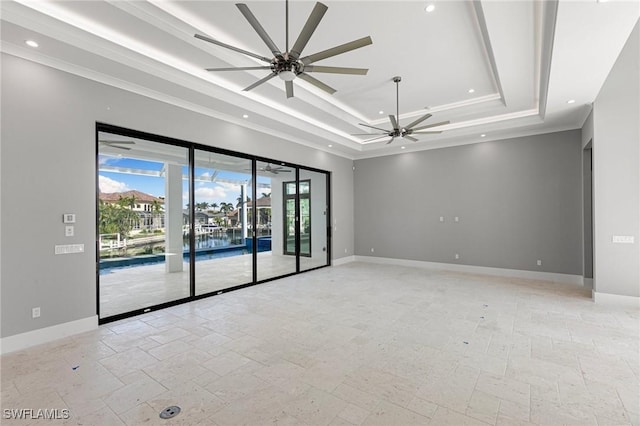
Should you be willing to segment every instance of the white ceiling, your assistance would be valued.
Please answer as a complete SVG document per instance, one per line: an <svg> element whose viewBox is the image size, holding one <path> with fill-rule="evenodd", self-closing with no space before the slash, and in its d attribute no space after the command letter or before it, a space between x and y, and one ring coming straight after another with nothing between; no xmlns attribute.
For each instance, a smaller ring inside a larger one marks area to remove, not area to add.
<svg viewBox="0 0 640 426"><path fill-rule="evenodd" d="M374 44L313 64L320 65L369 68L367 76L313 74L338 91L332 96L299 79L294 80L295 98L286 99L283 82L276 78L247 93L241 90L269 73L265 71L206 72L203 68L265 65L257 60L194 38L196 32L264 56L272 55L232 1L1 1L2 51L300 143L353 159L397 153L404 146L408 152L581 127L597 94L640 15L640 2L631 1L381 1L323 1L329 9L303 52L305 56L369 35ZM441 134L419 136L419 143L398 139L392 144L362 142L370 138L351 134L367 132L358 122L390 129L388 114L396 114L396 91L392 78L400 75L400 114L403 125L428 112L434 116L421 125L450 120ZM246 0L248 6L280 49L285 50L285 1ZM290 1L290 45L295 41L315 2ZM37 49L24 45L29 38L39 42ZM435 4L434 12L424 12L426 4Z"/></svg>

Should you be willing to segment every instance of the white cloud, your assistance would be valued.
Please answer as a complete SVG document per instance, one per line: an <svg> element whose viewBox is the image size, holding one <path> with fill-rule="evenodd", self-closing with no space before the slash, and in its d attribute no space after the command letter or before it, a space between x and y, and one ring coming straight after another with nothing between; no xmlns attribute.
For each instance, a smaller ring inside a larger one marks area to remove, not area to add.
<svg viewBox="0 0 640 426"><path fill-rule="evenodd" d="M224 182L216 182L216 184L223 188L226 191L237 193L239 194L241 190L241 185L232 183Z"/></svg>
<svg viewBox="0 0 640 426"><path fill-rule="evenodd" d="M102 193L107 193L122 192L130 190L129 189L126 183L117 181L112 179L105 176L99 175L99 188Z"/></svg>
<svg viewBox="0 0 640 426"><path fill-rule="evenodd" d="M99 162L99 165L105 165L111 162L114 162L118 160L119 158L115 156L111 155L99 154L98 158Z"/></svg>
<svg viewBox="0 0 640 426"><path fill-rule="evenodd" d="M211 202L221 199L224 199L228 196L224 188L220 186L216 186L214 187L200 187L195 190L195 194L196 200Z"/></svg>

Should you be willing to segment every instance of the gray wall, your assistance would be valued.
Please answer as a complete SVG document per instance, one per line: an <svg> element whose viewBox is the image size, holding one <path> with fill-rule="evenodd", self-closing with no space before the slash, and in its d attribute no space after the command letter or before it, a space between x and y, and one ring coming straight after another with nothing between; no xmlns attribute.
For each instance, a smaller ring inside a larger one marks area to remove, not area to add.
<svg viewBox="0 0 640 426"><path fill-rule="evenodd" d="M630 37L617 60L593 105L594 207L594 288L595 292L640 297L640 107L640 23L637 23ZM613 244L612 235L634 236L635 244Z"/></svg>
<svg viewBox="0 0 640 426"><path fill-rule="evenodd" d="M11 56L2 54L2 70L1 189L2 199L1 222L1 324L0 336L4 337L92 316L96 314L95 243L95 123L99 121L162 135L306 165L331 171L334 187L332 192L333 218L338 225L333 241L335 258L353 254L353 173L351 160L282 140L237 126ZM84 243L86 252L82 254L54 255L54 244ZM64 237L62 213L76 213L75 237ZM42 317L31 319L31 308L41 306Z"/></svg>
<svg viewBox="0 0 640 426"><path fill-rule="evenodd" d="M406 259L582 275L582 186L581 134L578 130L484 143L355 161L355 238L357 255ZM537 266L536 260L542 260L542 266ZM461 255L456 262L454 254Z"/></svg>

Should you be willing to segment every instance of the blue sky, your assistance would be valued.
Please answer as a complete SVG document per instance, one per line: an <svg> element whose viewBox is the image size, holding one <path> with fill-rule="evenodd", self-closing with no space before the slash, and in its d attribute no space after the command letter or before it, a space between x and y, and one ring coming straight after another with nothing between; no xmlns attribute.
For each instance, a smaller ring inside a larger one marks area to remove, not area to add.
<svg viewBox="0 0 640 426"><path fill-rule="evenodd" d="M162 198L165 194L165 177L148 176L139 174L108 171L101 169L99 173L99 180L100 190L105 193L116 192L123 192L129 190L136 190ZM228 202L235 205L240 194L240 184L225 182L211 182L204 180L196 180L195 187L196 203L202 202L215 203ZM118 158L101 156L99 161L101 166L106 166L136 170L159 171L163 168L163 163L124 158ZM220 171L215 178L232 181L246 181L251 175L231 172ZM196 177L201 176L207 177L211 175L211 169L195 168ZM183 179L183 205L188 203L188 181ZM270 179L259 177L258 182L263 183L269 183ZM183 175L187 174L188 167L184 166ZM270 191L260 188L259 193Z"/></svg>

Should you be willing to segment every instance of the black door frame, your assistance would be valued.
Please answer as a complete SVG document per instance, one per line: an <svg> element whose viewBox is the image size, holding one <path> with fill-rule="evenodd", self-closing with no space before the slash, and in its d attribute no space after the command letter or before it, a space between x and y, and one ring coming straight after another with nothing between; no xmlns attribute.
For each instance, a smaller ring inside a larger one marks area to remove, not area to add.
<svg viewBox="0 0 640 426"><path fill-rule="evenodd" d="M95 185L96 227L95 243L96 263L96 313L100 325L157 310L217 295L313 270L331 266L331 175L330 171L284 162L278 160L234 151L202 144L135 130L96 121L95 136L95 160L96 180ZM189 258L190 263L189 278L190 296L138 309L104 318L100 318L100 276L99 215L99 132L104 132L181 147L188 149L189 177L189 215L190 219ZM252 258L252 281L248 283L199 295L196 296L195 251L195 150L199 150L251 160L252 182L252 194L253 200L257 200L257 161L275 163L295 169L296 187L296 271L294 272L257 281L257 208L253 208L250 220L252 225L251 235L253 247ZM302 271L300 269L300 241L299 222L300 218L299 199L299 186L300 170L307 170L325 174L327 184L326 199L327 205L327 261L325 265Z"/></svg>

